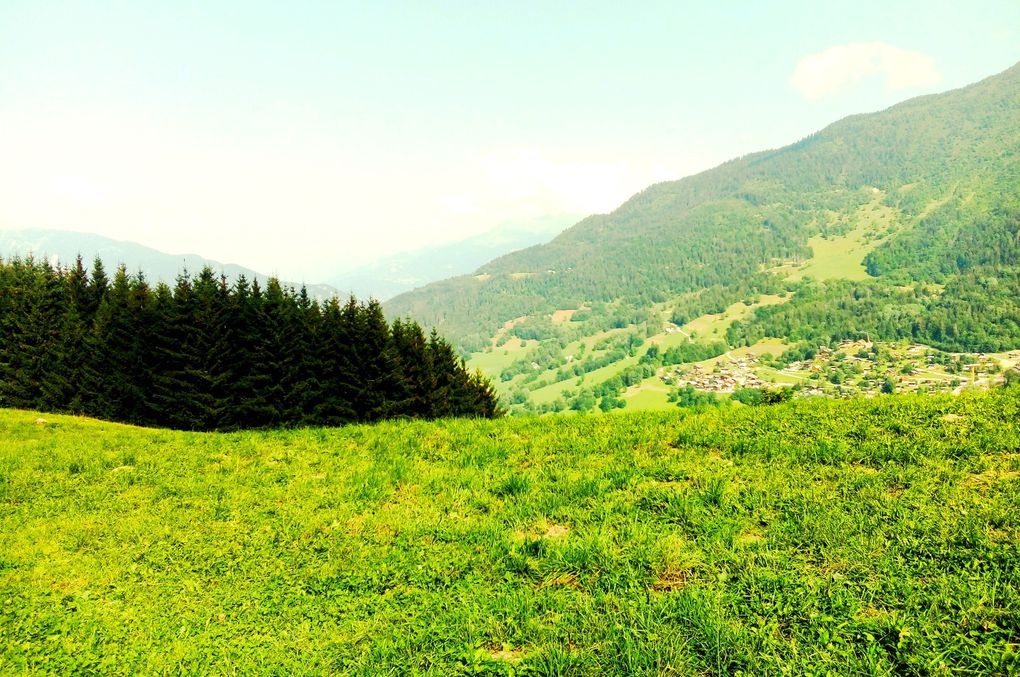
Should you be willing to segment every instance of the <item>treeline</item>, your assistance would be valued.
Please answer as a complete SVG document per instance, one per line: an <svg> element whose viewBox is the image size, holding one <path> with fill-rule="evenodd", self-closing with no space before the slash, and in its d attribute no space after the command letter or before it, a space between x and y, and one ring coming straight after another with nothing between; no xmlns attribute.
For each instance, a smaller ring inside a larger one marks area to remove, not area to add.
<svg viewBox="0 0 1020 677"><path fill-rule="evenodd" d="M1020 270L1003 267L984 267L952 277L944 287L918 284L905 288L897 288L878 281L828 281L803 286L789 303L758 308L748 320L734 322L727 331L726 340L731 346L750 345L765 337L780 337L792 342L807 341L817 344L833 341L869 339L894 341L904 339L952 352L996 352L1020 348Z"/></svg>
<svg viewBox="0 0 1020 677"><path fill-rule="evenodd" d="M142 275L128 275L122 266L110 279L99 259L88 272L80 259L70 270L31 260L0 261L0 406L85 414L109 420L193 430L221 430L290 425L335 425L400 417L432 418L462 416L494 417L500 413L497 396L487 379L469 372L452 347L434 332L427 337L419 325L409 321L386 322L379 303L331 300L321 304L309 298L305 290L294 291L271 279L264 288L241 277L232 285L206 268L193 278L184 272L173 286L148 284Z"/></svg>
<svg viewBox="0 0 1020 677"><path fill-rule="evenodd" d="M639 362L659 366L667 366L698 362L720 356L727 352L728 346L724 341L700 342L688 341L669 348L661 352L657 345L650 346Z"/></svg>

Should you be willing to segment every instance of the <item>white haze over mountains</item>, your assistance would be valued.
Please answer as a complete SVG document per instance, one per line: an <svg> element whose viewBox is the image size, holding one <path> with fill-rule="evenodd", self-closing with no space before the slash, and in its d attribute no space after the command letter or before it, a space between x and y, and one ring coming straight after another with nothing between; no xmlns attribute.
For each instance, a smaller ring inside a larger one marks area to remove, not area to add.
<svg viewBox="0 0 1020 677"><path fill-rule="evenodd" d="M258 281L263 287L270 276L241 265L216 261L195 253L183 254L171 254L134 242L117 240L93 234L41 229L20 230L0 231L0 256L6 259L30 256L67 267L73 266L77 256L81 255L86 268L91 269L95 258L101 258L108 275L112 276L118 266L123 265L129 274L142 273L151 284L162 282L172 286L180 273L186 271L193 276L207 265L218 274L223 273L232 283L242 274L250 281ZM308 291L314 298L325 299L334 295L337 291L328 285L308 283ZM303 282L283 280L286 285L299 287Z"/></svg>
<svg viewBox="0 0 1020 677"><path fill-rule="evenodd" d="M546 242L582 218L577 215L556 215L526 221L502 224L491 231L459 241L426 247L413 251L380 258L370 265L348 270L320 280L284 280L287 285L297 287L306 284L311 295L319 299L353 294L361 298L371 297L383 300L440 279L469 273L490 260L519 249ZM184 269L194 274L207 265L217 272L225 274L232 283L242 273L249 281L258 280L263 286L270 275L239 264L219 262L199 254L171 254L134 242L117 240L94 234L42 229L0 230L0 259L31 256L65 266L72 266L79 253L89 269L95 257L101 258L110 275L122 263L132 275L141 271L151 283L164 282L171 285Z"/></svg>
<svg viewBox="0 0 1020 677"><path fill-rule="evenodd" d="M361 298L373 297L384 301L399 294L434 281L469 273L491 260L507 253L549 241L563 230L581 219L580 215L557 215L520 222L506 223L488 232L458 242L436 245L381 258L372 264L354 269L325 280L344 293L349 292Z"/></svg>
<svg viewBox="0 0 1020 677"><path fill-rule="evenodd" d="M207 2L131 3L0 0L0 230L34 228L98 234L115 240L134 240L164 252L189 251L293 280L323 280L382 258L474 237L499 225L567 214L605 213L655 182L675 180L745 154L790 143L845 115L882 109L911 96L965 84L1014 64L1020 37L1020 4L1013 0L971 0L967 3L872 0L844 3L682 3L659 0L632 6L621 3L509 3L333 2L291 7L284 3Z"/></svg>

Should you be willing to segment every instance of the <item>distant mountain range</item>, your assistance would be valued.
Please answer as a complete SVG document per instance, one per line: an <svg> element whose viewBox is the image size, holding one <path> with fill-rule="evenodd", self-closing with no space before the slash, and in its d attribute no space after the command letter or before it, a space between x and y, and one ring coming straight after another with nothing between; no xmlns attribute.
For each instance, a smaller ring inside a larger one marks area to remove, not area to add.
<svg viewBox="0 0 1020 677"><path fill-rule="evenodd" d="M503 224L490 231L462 240L384 257L374 263L337 276L322 284L306 284L312 298L324 299L352 294L363 299L374 297L382 300L437 280L469 272L492 258L547 241L578 219L572 215L555 215L531 220ZM130 272L142 271L151 280L171 284L184 269L196 273L206 266L234 281L240 275L264 285L270 276L240 265L220 262L195 254L170 254L133 242L116 240L94 234L46 229L0 230L0 258L30 255L71 266L80 253L88 266L98 255L110 270L123 263ZM300 283L284 282L286 286L300 287Z"/></svg>
<svg viewBox="0 0 1020 677"><path fill-rule="evenodd" d="M329 279L328 283L344 292L351 292L360 298L374 297L383 300L432 282L453 276L467 274L496 257L548 241L578 220L578 215L551 215L531 220L505 223L490 231L460 241L432 246L418 250L385 257L368 266L361 267Z"/></svg>
<svg viewBox="0 0 1020 677"><path fill-rule="evenodd" d="M56 259L65 266L73 264L78 255L82 255L87 267L98 256L110 272L122 263L130 273L142 271L150 281L161 281L172 285L177 276L186 269L193 275L206 266L234 281L242 274L250 281L257 280L263 287L270 276L236 264L223 263L195 254L170 254L133 242L115 240L95 234L43 229L26 229L22 230L0 231L0 257L8 258L31 254L37 258ZM339 294L338 290L327 284L307 284L308 294L314 298L325 299ZM284 282L288 286L300 287L300 283Z"/></svg>

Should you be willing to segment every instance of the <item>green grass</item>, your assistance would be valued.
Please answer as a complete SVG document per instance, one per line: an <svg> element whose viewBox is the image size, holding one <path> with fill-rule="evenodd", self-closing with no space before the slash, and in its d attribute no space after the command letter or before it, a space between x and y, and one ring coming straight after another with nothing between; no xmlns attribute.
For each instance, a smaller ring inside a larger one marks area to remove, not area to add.
<svg viewBox="0 0 1020 677"><path fill-rule="evenodd" d="M668 395L671 387L665 385L658 376L645 378L639 385L627 389L623 396L628 411L650 411L674 409L676 405L668 401Z"/></svg>
<svg viewBox="0 0 1020 677"><path fill-rule="evenodd" d="M763 379L778 385L785 385L794 386L799 384L803 384L809 380L808 375L800 375L794 376L769 367L760 367L757 371Z"/></svg>
<svg viewBox="0 0 1020 677"><path fill-rule="evenodd" d="M814 256L799 267L793 269L788 279L799 280L808 277L818 280L840 279L859 280L870 279L863 263L866 256L877 246L882 243L897 225L897 211L881 202L883 196L878 192L872 202L859 208L854 215L854 227L845 235L825 237L816 236L809 239L808 244Z"/></svg>
<svg viewBox="0 0 1020 677"><path fill-rule="evenodd" d="M684 325L683 331L692 336L699 339L721 339L725 337L726 331L734 321L748 318L756 308L784 303L790 300L790 298L776 295L762 295L759 300L750 305L739 302L732 304L721 313L717 314L707 314L699 317Z"/></svg>
<svg viewBox="0 0 1020 677"><path fill-rule="evenodd" d="M805 265L790 276L791 281L809 277L819 280L837 279L862 280L870 278L862 262L873 247L869 246L861 240L862 231L856 230L845 236L825 238L818 236L810 238L808 245L812 250L814 256Z"/></svg>
<svg viewBox="0 0 1020 677"><path fill-rule="evenodd" d="M487 351L472 354L466 365L472 370L479 369L488 377L498 384L501 372L508 367L515 361L523 358L527 353L529 349L534 347L535 342L523 342L515 337L504 346L494 347Z"/></svg>
<svg viewBox="0 0 1020 677"><path fill-rule="evenodd" d="M776 407L479 421L401 422L333 429L207 434L148 430L70 418L0 410L0 673L375 674L712 675L747 674L1016 674L1020 629L1020 393L1014 390L979 395L802 401Z"/></svg>
<svg viewBox="0 0 1020 677"><path fill-rule="evenodd" d="M571 377L565 380L553 383L531 392L529 400L537 405L551 402L562 395L564 391L579 388L585 385L595 385L618 374L626 368L637 364L640 356L627 357L578 377ZM549 371L550 377L555 377L555 371Z"/></svg>
<svg viewBox="0 0 1020 677"><path fill-rule="evenodd" d="M664 351L669 349L689 342L690 338L686 335L678 331L669 332L665 332L654 335L648 338L644 345L646 346L655 345L659 347L660 351Z"/></svg>

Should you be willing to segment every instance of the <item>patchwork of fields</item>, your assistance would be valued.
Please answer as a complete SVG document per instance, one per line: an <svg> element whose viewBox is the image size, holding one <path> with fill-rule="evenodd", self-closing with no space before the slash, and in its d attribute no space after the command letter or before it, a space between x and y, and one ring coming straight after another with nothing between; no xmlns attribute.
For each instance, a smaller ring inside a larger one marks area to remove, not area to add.
<svg viewBox="0 0 1020 677"><path fill-rule="evenodd" d="M26 673L527 674L1012 674L1020 668L1020 389L960 396L898 396L842 401L815 399L768 407L483 421L397 422L344 428L204 434L142 429L77 418L0 410L0 674Z"/></svg>

